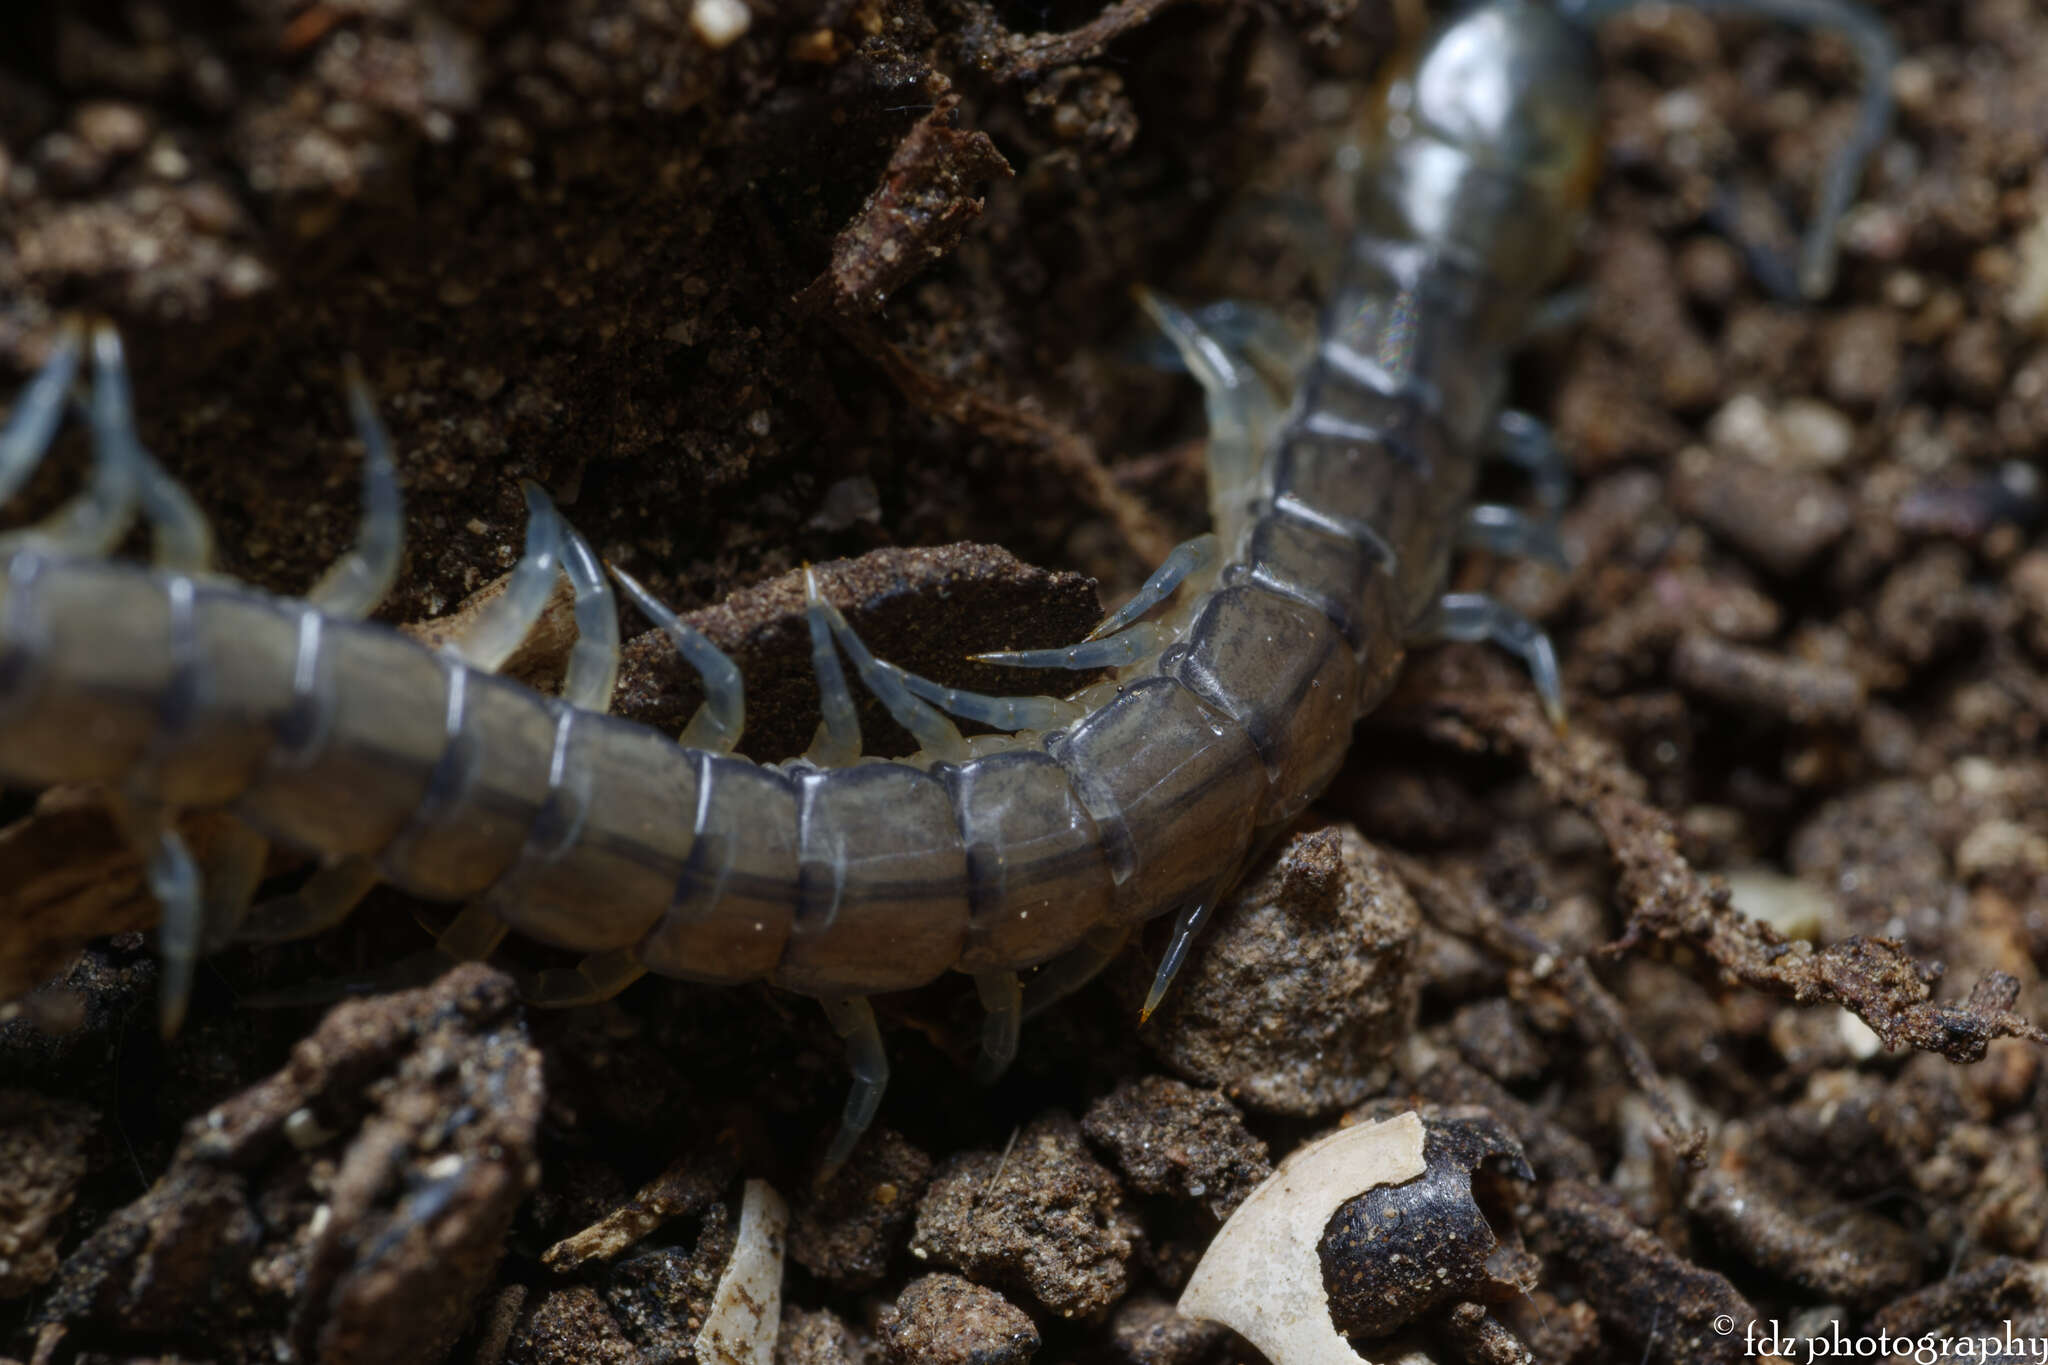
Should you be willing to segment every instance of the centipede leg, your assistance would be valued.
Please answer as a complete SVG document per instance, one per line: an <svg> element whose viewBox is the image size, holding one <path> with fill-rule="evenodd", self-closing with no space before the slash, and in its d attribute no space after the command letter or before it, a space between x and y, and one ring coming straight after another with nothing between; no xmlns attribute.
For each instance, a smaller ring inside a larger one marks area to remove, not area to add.
<svg viewBox="0 0 2048 1365"><path fill-rule="evenodd" d="M828 1177L842 1165L872 1121L878 1109L889 1079L889 1064L877 1021L866 996L822 997L820 1002L835 1033L844 1041L853 1080L838 1129L824 1157L820 1177Z"/></svg>
<svg viewBox="0 0 2048 1365"><path fill-rule="evenodd" d="M1185 962L1195 940L1207 925L1223 892L1227 880L1216 885L1199 900L1183 909L1178 916L1165 954L1156 970L1154 979L1140 1012L1140 1024L1146 1023L1157 1009Z"/></svg>
<svg viewBox="0 0 2048 1365"><path fill-rule="evenodd" d="M1207 533L1178 545L1148 578L1135 595L1117 611L1106 617L1086 638L1094 640L1123 630L1173 594L1183 582L1213 566L1219 553L1219 542L1215 534Z"/></svg>
<svg viewBox="0 0 2048 1365"><path fill-rule="evenodd" d="M269 849L268 841L247 826L232 821L207 853L203 873L207 927L203 950L210 952L234 941L251 913L255 894L263 873Z"/></svg>
<svg viewBox="0 0 2048 1365"><path fill-rule="evenodd" d="M616 566L608 566L629 599L665 635L702 681L706 697L678 739L683 746L722 754L731 752L745 725L744 685L737 665L704 634L685 623L635 579Z"/></svg>
<svg viewBox="0 0 2048 1365"><path fill-rule="evenodd" d="M1312 342L1298 333L1279 313L1269 307L1243 300L1219 300L1185 310L1197 328L1214 339L1228 351L1252 356L1258 363L1289 374L1299 368L1313 350ZM1191 367L1170 338L1162 336L1151 339L1137 351L1139 360L1160 370L1187 372ZM1333 248L1333 254L1341 256L1340 246Z"/></svg>
<svg viewBox="0 0 2048 1365"><path fill-rule="evenodd" d="M199 870L175 824L174 812L158 803L131 797L111 797L109 807L145 864L145 879L162 912L158 932L162 971L159 993L160 1030L166 1038L176 1034L186 1014L197 959L206 928Z"/></svg>
<svg viewBox="0 0 2048 1365"><path fill-rule="evenodd" d="M308 594L308 601L328 615L348 619L364 618L382 599L397 576L402 552L404 523L402 497L388 436L377 416L368 386L353 358L345 365L347 396L352 422L365 451L362 478L362 512L356 544L330 567Z"/></svg>
<svg viewBox="0 0 2048 1365"><path fill-rule="evenodd" d="M544 611L563 572L563 528L559 515L539 485L527 479L521 482L528 515L522 555L508 577L504 591L443 647L472 668L494 673L533 630Z"/></svg>
<svg viewBox="0 0 2048 1365"><path fill-rule="evenodd" d="M371 971L303 984L249 998L246 1003L258 1007L286 1007L326 1003L345 998L416 988L429 983L457 963L486 960L509 933L509 928L484 901L470 901L437 937L434 948L411 954ZM337 897L343 887L337 878Z"/></svg>
<svg viewBox="0 0 2048 1365"><path fill-rule="evenodd" d="M1525 471L1530 477L1543 510L1553 515L1562 510L1569 497L1572 480L1572 469L1568 458L1556 443L1549 429L1541 420L1525 412L1509 409L1497 414L1491 451L1503 460Z"/></svg>
<svg viewBox="0 0 2048 1365"><path fill-rule="evenodd" d="M1468 508L1461 530L1460 543L1468 548L1483 549L1497 554L1538 559L1568 569L1569 561L1554 521L1547 517L1533 517L1516 508L1500 504L1477 504Z"/></svg>
<svg viewBox="0 0 2048 1365"><path fill-rule="evenodd" d="M517 974L518 993L529 1004L543 1008L560 1008L597 1003L615 997L647 972L631 948L625 948L586 956L575 967L546 969L538 972Z"/></svg>
<svg viewBox="0 0 2048 1365"><path fill-rule="evenodd" d="M41 522L0 536L0 552L27 547L45 548L61 555L96 555L108 553L125 535L134 519L142 474L136 458L141 446L133 438L133 412L125 361L119 339L110 325L100 324L91 335L95 378L87 412L93 447L92 471L86 488ZM0 472L6 478L26 478L44 454L53 429L43 405L58 376L70 381L62 363L62 344L49 390L32 384L19 429L12 419L4 435L11 445L4 457L14 468Z"/></svg>
<svg viewBox="0 0 2048 1365"><path fill-rule="evenodd" d="M865 687L879 700L895 721L911 734L923 750L940 759L957 760L967 757L966 743L953 722L907 687L904 672L879 660L852 629L836 606L824 597L813 573L806 568L807 615L814 620L822 620L839 648L844 651Z"/></svg>
<svg viewBox="0 0 2048 1365"><path fill-rule="evenodd" d="M1015 972L996 971L976 974L974 978L978 994L985 1011L978 1058L971 1073L977 1082L988 1084L1000 1077L1014 1059L1018 1047L1023 1007L1022 982Z"/></svg>
<svg viewBox="0 0 2048 1365"><path fill-rule="evenodd" d="M0 429L0 504L9 501L41 463L61 423L76 374L84 340L84 326L75 318L62 325L56 343L43 366L16 399L5 427Z"/></svg>
<svg viewBox="0 0 2048 1365"><path fill-rule="evenodd" d="M821 719L805 758L819 767L843 766L854 762L862 752L862 738L853 699L832 634L831 618L812 573L806 570L806 616L814 673L819 687Z"/></svg>
<svg viewBox="0 0 2048 1365"><path fill-rule="evenodd" d="M1194 317L1169 300L1142 289L1137 292L1138 303L1172 343L1204 392L1209 431L1206 457L1212 518L1224 540L1233 542L1244 513L1256 495L1261 460L1279 413L1271 392L1246 360L1201 326Z"/></svg>
<svg viewBox="0 0 2048 1365"><path fill-rule="evenodd" d="M565 570L573 590L573 610L578 636L567 667L561 696L568 704L579 709L601 713L608 710L616 680L620 654L620 634L614 600L602 562L574 527L561 521Z"/></svg>
<svg viewBox="0 0 2048 1365"><path fill-rule="evenodd" d="M1565 721L1561 679L1554 648L1540 627L1508 606L1482 594L1454 593L1442 597L1418 634L1424 640L1492 643L1518 656L1525 664L1552 723L1562 729Z"/></svg>
<svg viewBox="0 0 2048 1365"><path fill-rule="evenodd" d="M253 943L276 943L292 941L324 932L345 920L376 885L379 877L373 859L363 854L344 858L316 870L296 891L255 906L250 911L236 936L241 941Z"/></svg>
<svg viewBox="0 0 2048 1365"><path fill-rule="evenodd" d="M1102 926L1090 932L1080 945L1041 967L1025 987L1022 1017L1029 1020L1086 985L1102 972L1122 949L1129 936L1129 926Z"/></svg>
<svg viewBox="0 0 2048 1365"><path fill-rule="evenodd" d="M1079 703L1047 696L999 697L938 684L876 657L819 589L814 576L807 571L807 618L811 636L814 669L819 680L822 720L806 758L821 767L844 765L860 755L859 725L837 650L844 648L862 678L895 718L931 753L944 757L963 754L966 746L957 729L939 711L1009 732L1049 730L1078 721L1086 712Z"/></svg>

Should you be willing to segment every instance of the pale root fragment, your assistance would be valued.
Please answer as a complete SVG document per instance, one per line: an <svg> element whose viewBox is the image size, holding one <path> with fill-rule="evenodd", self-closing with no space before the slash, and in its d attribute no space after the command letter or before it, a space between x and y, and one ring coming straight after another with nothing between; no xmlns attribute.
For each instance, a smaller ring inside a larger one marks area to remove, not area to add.
<svg viewBox="0 0 2048 1365"><path fill-rule="evenodd" d="M783 1198L763 1180L746 1181L735 1248L715 1291L713 1305L694 1343L696 1358L705 1365L772 1365L781 1317L781 1292L788 1211Z"/></svg>
<svg viewBox="0 0 2048 1365"><path fill-rule="evenodd" d="M1366 1191L1415 1179L1424 1173L1424 1126L1412 1110L1391 1119L1344 1129L1295 1150L1238 1208L1219 1231L1193 1273L1177 1307L1182 1315L1219 1322L1241 1334L1270 1360L1291 1365L1358 1365L1360 1357L1334 1328L1316 1245L1338 1207Z"/></svg>

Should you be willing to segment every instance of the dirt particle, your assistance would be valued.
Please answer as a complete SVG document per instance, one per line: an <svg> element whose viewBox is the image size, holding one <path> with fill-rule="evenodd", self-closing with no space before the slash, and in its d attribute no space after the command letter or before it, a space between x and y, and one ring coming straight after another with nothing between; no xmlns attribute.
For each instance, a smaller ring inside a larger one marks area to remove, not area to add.
<svg viewBox="0 0 2048 1365"><path fill-rule="evenodd" d="M919 1206L911 1248L913 1255L982 1279L1015 1287L1063 1318L1097 1313L1114 1303L1126 1293L1139 1226L1125 1205L1117 1179L1089 1155L1079 1128L1069 1116L1052 1113L1023 1128L1007 1152L981 1151L956 1156L941 1166Z"/></svg>
<svg viewBox="0 0 2048 1365"><path fill-rule="evenodd" d="M1180 1074L1254 1108L1289 1114L1314 1115L1357 1102L1384 1080L1389 1051L1412 1027L1420 983L1416 967L1417 910L1383 856L1348 825L1311 822L1300 827L1223 906L1159 1011L1140 1034L1146 1045Z"/></svg>
<svg viewBox="0 0 2048 1365"><path fill-rule="evenodd" d="M1165 1077L1150 1076L1126 1083L1090 1106L1080 1123L1085 1136L1112 1156L1131 1187L1139 1193L1200 1201L1216 1220L1223 1221L1272 1169L1264 1144L1245 1129L1241 1114L1220 1095Z"/></svg>
<svg viewBox="0 0 2048 1365"><path fill-rule="evenodd" d="M1023 1365L1039 1348L1040 1336L1030 1317L992 1290L951 1274L933 1273L912 1281L892 1304L882 1310L878 1323L878 1336L890 1365Z"/></svg>
<svg viewBox="0 0 2048 1365"><path fill-rule="evenodd" d="M796 1262L824 1280L853 1288L866 1288L880 1281L892 1258L905 1242L917 1195L923 1191L932 1171L931 1159L891 1129L877 1128L866 1134L847 1161L824 1186L811 1190L796 1207L789 1234L789 1253Z"/></svg>

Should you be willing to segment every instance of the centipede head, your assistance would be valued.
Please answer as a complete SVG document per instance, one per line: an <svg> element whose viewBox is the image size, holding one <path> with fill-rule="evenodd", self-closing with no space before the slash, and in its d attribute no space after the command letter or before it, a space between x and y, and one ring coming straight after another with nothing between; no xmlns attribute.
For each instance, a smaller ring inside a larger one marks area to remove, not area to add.
<svg viewBox="0 0 2048 1365"><path fill-rule="evenodd" d="M1377 164L1360 209L1371 227L1390 228L1415 240L1440 242L1464 252L1500 287L1535 294L1552 282L1569 257L1599 171L1598 81L1594 47L1584 27L1537 0L1482 0L1435 29L1422 44L1397 58L1383 78L1371 112L1370 152Z"/></svg>

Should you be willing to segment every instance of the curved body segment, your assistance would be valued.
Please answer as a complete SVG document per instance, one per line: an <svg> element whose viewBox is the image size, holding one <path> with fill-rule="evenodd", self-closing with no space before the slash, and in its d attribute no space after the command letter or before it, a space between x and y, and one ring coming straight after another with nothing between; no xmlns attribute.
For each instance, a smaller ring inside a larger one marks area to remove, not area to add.
<svg viewBox="0 0 2048 1365"><path fill-rule="evenodd" d="M1443 594L1483 459L1495 442L1507 357L1570 253L1596 169L1591 42L1577 25L1531 0L1491 0L1446 26L1382 87L1352 240L1312 351L1282 395L1165 300L1146 301L1209 394L1214 536L1177 551L1132 606L1075 649L1005 657L1041 668L1121 661L1114 680L1065 698L989 699L935 686L874 659L813 585L809 619L827 721L810 758L766 767L729 753L745 714L737 669L622 574L619 581L704 671L708 701L686 744L603 713L617 654L608 587L589 550L531 487L533 527L507 603L469 645L438 652L357 617L395 564L396 489L365 394L352 394L366 450L364 548L308 602L283 602L181 566L123 566L100 557L108 517L180 515L128 422L118 342L94 339L97 476L88 512L0 539L0 778L17 784L102 783L127 813L166 906L166 941L194 945L232 933L249 907L203 900L167 812L225 808L255 835L317 853L330 863L284 911L258 906L277 937L329 924L377 881L468 907L440 941L447 952L486 953L509 931L588 956L578 972L541 974L534 993L553 1004L603 996L644 971L700 982L765 981L824 1000L861 1076L836 1156L872 1112L886 1068L863 997L969 972L992 1010L984 1056L1001 1065L1027 1002L1013 974L1060 959L1032 983L1049 998L1084 976L1131 927L1167 913L1181 916L1154 1002L1207 915L1266 839L1301 812L1341 765L1353 722L1383 698L1410 643L1428 637L1490 638L1521 651L1555 705L1555 668L1540 632L1485 599ZM564 699L542 696L490 672L534 620L560 572L571 577L584 636ZM901 762L860 761L840 651L926 749ZM69 368L25 396L0 441L0 473L47 442ZM937 707L1058 727L966 743ZM1493 535L1535 540L1504 507L1482 520ZM77 364L72 336L52 364Z"/></svg>

